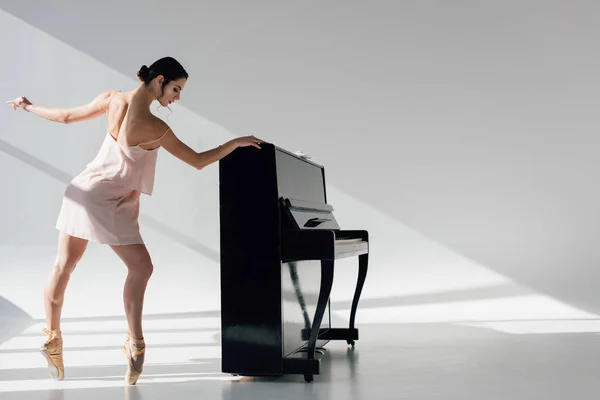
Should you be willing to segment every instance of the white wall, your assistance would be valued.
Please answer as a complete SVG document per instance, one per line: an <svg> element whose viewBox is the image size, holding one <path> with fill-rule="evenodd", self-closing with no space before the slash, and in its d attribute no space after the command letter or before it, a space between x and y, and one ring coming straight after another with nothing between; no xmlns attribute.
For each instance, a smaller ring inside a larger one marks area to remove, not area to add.
<svg viewBox="0 0 600 400"><path fill-rule="evenodd" d="M460 308L450 320L593 317L566 307L564 303L592 312L600 310L596 208L600 193L594 184L598 164L595 105L600 82L598 74L600 30L595 21L600 5L593 2L538 1L290 2L180 2L104 2L101 8L72 0L56 5L0 1L0 48L9 62L0 63L2 94L7 99L24 94L40 104L56 107L77 105L108 88L132 89L137 68L167 54L179 59L191 75L181 103L168 118L176 133L197 150L210 148L232 137L252 133L289 150L303 149L326 167L329 199L343 228L368 228L372 238L371 269L359 321L386 322L387 305L400 320L410 313L427 314L426 304L479 301L481 308ZM3 173L0 237L2 249L0 294L39 318L42 305L21 293L14 284L41 283L50 264L56 236L53 228L66 178L75 175L94 154L104 135L104 120L62 127L25 114L12 114L8 107L0 110L0 163ZM147 312L176 312L218 309L218 230L217 165L198 173L161 152L155 196L143 199L142 227L157 266L148 297ZM93 246L69 292L112 299L84 310L67 304L66 315L121 315L120 281L125 271L108 249ZM343 304L349 297L353 276L337 274L341 281L334 298ZM175 197L184 204L173 208Z"/></svg>

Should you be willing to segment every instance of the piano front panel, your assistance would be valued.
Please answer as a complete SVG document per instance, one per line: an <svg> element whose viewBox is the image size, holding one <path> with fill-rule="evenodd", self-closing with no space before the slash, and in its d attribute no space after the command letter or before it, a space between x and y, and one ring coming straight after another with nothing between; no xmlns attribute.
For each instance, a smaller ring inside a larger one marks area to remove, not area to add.
<svg viewBox="0 0 600 400"><path fill-rule="evenodd" d="M282 281L282 308L284 340L284 356L288 356L309 341L301 336L303 330L310 331L317 304L320 286L321 261L299 261L282 263L281 277ZM330 328L330 317L328 308L321 325L321 329ZM323 347L327 341L317 341L317 346Z"/></svg>
<svg viewBox="0 0 600 400"><path fill-rule="evenodd" d="M321 266L319 261L300 261L289 263L285 262L281 264L282 292L282 311L284 339L284 357L289 355L308 342L302 338L302 329L310 330L317 303L320 286ZM278 196L321 204L326 204L325 176L323 167L309 160L302 159L282 149L275 147L275 154L277 177ZM334 229L339 227L332 214L317 214L308 216L307 218L324 216L333 222L321 224L320 229ZM322 330L331 325L328 310L321 325ZM317 341L317 346L324 346L327 341ZM297 220L302 220L302 224L306 223L301 216Z"/></svg>

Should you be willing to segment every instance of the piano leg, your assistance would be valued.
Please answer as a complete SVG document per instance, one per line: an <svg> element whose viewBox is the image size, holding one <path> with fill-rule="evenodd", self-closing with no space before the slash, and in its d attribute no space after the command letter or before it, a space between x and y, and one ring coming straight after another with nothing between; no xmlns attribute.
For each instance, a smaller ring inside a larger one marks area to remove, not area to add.
<svg viewBox="0 0 600 400"><path fill-rule="evenodd" d="M355 327L355 318L359 300L361 295L362 290L366 278L368 266L368 253L359 255L359 267L357 283L354 296L352 303L349 328L352 331ZM354 339L350 339L346 342L354 347L355 344Z"/></svg>
<svg viewBox="0 0 600 400"><path fill-rule="evenodd" d="M321 324L329 299L333 283L334 269L334 260L321 260L321 278L319 296L314 318L311 329L310 336L307 346L307 357L309 360L313 360L315 356L315 350L316 344L320 331ZM307 382L311 382L313 379L313 374L305 374L304 377Z"/></svg>

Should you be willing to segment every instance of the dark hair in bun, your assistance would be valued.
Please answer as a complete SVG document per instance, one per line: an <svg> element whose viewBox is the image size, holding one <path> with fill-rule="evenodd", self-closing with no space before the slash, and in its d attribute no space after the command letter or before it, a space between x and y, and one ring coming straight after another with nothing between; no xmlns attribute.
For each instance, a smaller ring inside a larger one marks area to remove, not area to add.
<svg viewBox="0 0 600 400"><path fill-rule="evenodd" d="M153 79L160 75L164 76L164 79L161 90L171 81L183 78L187 79L189 76L183 67L178 61L171 57L164 57L154 62L150 67L143 65L138 72L137 75L141 82L148 86Z"/></svg>
<svg viewBox="0 0 600 400"><path fill-rule="evenodd" d="M137 75L140 80L141 81L145 83L147 82L149 75L150 71L148 67L145 65L143 65L138 72Z"/></svg>

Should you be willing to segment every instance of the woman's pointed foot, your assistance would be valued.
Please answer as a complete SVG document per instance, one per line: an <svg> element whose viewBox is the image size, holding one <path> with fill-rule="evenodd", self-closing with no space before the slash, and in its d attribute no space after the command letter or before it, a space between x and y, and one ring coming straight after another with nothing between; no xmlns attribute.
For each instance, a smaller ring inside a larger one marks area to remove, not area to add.
<svg viewBox="0 0 600 400"><path fill-rule="evenodd" d="M44 327L42 331L48 335L46 342L40 347L40 352L45 358L48 364L48 368L51 379L62 381L64 377L63 348L63 342L60 330L50 330Z"/></svg>
<svg viewBox="0 0 600 400"><path fill-rule="evenodd" d="M140 339L132 338L129 332L127 334L127 339L123 347L123 351L128 363L125 380L128 385L135 385L142 373L145 355L145 347L144 338Z"/></svg>

